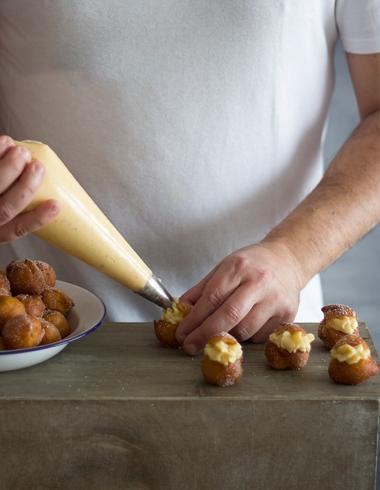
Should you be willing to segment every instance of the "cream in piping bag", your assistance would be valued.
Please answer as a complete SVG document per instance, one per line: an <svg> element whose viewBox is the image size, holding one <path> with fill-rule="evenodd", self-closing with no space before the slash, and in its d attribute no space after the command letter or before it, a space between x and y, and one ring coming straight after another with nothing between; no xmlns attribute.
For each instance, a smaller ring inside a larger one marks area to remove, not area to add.
<svg viewBox="0 0 380 490"><path fill-rule="evenodd" d="M47 225L33 233L60 249L84 262L107 276L122 284L143 297L163 308L167 308L172 306L173 299L158 279L107 218L72 175L67 168L51 148L43 143L27 140L14 143L29 148L33 160L41 161L46 167L46 176L40 188L31 203L25 208L24 212L33 210L43 201L54 198L60 202L61 210L57 217Z"/></svg>

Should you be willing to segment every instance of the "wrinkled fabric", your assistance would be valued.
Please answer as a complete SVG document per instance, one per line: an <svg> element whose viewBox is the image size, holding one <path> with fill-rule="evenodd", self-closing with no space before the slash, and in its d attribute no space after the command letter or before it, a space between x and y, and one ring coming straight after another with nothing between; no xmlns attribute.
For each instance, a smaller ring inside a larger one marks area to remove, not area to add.
<svg viewBox="0 0 380 490"><path fill-rule="evenodd" d="M365 27L374 2L334 1L275 0L186 2L179 0L65 0L47 1L3 0L0 4L0 132L19 140L32 139L49 144L116 227L174 296L179 296L205 276L221 259L237 249L260 240L314 188L323 175L322 149L328 110L334 84L333 51L340 31L351 48L356 43L361 50L379 48L374 24L370 35ZM1 247L2 262L13 258L46 260L55 268L58 278L81 286L101 296L107 307L109 321L149 321L160 316L158 307L32 235ZM318 321L323 300L318 276L302 292L298 321Z"/></svg>

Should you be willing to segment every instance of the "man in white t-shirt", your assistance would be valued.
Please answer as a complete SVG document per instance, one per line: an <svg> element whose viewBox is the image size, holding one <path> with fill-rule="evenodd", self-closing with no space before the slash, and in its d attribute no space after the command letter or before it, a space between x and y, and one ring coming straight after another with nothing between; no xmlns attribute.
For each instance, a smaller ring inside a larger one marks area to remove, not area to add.
<svg viewBox="0 0 380 490"><path fill-rule="evenodd" d="M0 138L0 233L2 268L12 259L41 259L53 264L59 278L82 286L98 294L105 301L110 321L148 321L160 314L155 306L28 233L48 223L59 211L58 201L44 202L34 213L19 214L43 181L44 169L38 161L31 164L29 152L13 147L12 138L42 140L56 152L85 189L172 294L196 305L177 331L190 355L200 351L211 334L227 330L241 340L263 341L281 321L319 321L322 298L318 274L380 221L379 110L380 4L375 0L332 0L277 2L258 0L250 2L118 2L91 0L57 2L4 0L0 4L0 134L10 135ZM333 87L333 51L339 36L345 49L362 122L323 175L321 144L324 138L328 109Z"/></svg>

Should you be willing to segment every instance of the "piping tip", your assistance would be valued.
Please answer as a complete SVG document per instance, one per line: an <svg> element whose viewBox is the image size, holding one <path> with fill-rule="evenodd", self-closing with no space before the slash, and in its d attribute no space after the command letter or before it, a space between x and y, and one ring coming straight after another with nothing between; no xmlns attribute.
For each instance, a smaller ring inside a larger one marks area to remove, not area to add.
<svg viewBox="0 0 380 490"><path fill-rule="evenodd" d="M164 309L171 307L173 302L173 298L156 276L152 275L143 289L135 293L154 303Z"/></svg>

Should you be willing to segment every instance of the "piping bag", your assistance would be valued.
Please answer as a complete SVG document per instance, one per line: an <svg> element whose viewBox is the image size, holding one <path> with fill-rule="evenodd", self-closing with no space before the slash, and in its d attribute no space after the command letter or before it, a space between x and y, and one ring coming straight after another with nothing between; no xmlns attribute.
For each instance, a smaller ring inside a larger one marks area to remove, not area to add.
<svg viewBox="0 0 380 490"><path fill-rule="evenodd" d="M57 217L51 222L33 233L37 236L78 259L130 289L134 292L164 309L171 307L173 299L163 285L107 218L77 181L52 149L43 143L28 140L14 143L29 148L33 160L38 160L44 164L47 171L44 181L30 204L25 208L24 212L33 210L43 201L54 198L60 202L61 210Z"/></svg>

